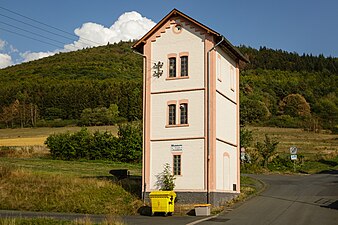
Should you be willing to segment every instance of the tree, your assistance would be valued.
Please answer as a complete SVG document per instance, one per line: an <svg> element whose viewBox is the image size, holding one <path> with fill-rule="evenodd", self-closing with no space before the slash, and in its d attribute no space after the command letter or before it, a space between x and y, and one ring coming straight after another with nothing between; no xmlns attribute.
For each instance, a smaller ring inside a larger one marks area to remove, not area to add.
<svg viewBox="0 0 338 225"><path fill-rule="evenodd" d="M118 106L115 104L111 104L109 108L103 107L98 107L93 109L89 108L84 109L81 114L80 125L92 126L93 125L111 125L115 124L118 118L119 114Z"/></svg>
<svg viewBox="0 0 338 225"><path fill-rule="evenodd" d="M140 162L142 159L142 134L143 136L142 123L139 121L134 121L136 122L132 122L123 124L119 124L118 129L118 134L120 146L119 147L119 157L121 161L126 162Z"/></svg>
<svg viewBox="0 0 338 225"><path fill-rule="evenodd" d="M269 118L270 114L269 110L268 109L264 103L256 99L250 98L243 96L240 100L240 107L241 105L240 112L240 120L241 124L245 124L257 122L264 121Z"/></svg>
<svg viewBox="0 0 338 225"><path fill-rule="evenodd" d="M315 113L321 117L325 128L328 128L332 130L334 126L336 126L338 123L338 105L335 104L334 99L327 98L323 98L318 101L314 108Z"/></svg>
<svg viewBox="0 0 338 225"><path fill-rule="evenodd" d="M263 143L259 142L257 142L255 146L256 148L263 160L263 165L266 169L270 158L276 154L277 146L280 143L273 139L272 139L267 135L265 135L265 139Z"/></svg>
<svg viewBox="0 0 338 225"><path fill-rule="evenodd" d="M302 95L298 94L290 94L285 97L284 97L282 101L280 102L279 107L281 114L285 115L289 115L293 117L307 117L311 115L310 105L308 104L306 100Z"/></svg>
<svg viewBox="0 0 338 225"><path fill-rule="evenodd" d="M252 145L251 144L253 140L252 131L251 131L244 127L241 127L240 130L240 146L246 148L247 148Z"/></svg>
<svg viewBox="0 0 338 225"><path fill-rule="evenodd" d="M13 103L8 106L6 106L2 107L2 111L3 111L1 115L1 121L6 123L7 128L10 122L13 129L15 120L19 118L19 108L20 104L19 100L15 100Z"/></svg>

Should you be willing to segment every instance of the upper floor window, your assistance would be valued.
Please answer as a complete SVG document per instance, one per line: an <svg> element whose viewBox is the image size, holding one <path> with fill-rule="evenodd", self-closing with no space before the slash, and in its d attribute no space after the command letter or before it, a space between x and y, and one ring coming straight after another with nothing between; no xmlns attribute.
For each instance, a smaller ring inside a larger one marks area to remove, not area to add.
<svg viewBox="0 0 338 225"><path fill-rule="evenodd" d="M184 103L180 104L180 124L188 124L188 105L187 103Z"/></svg>
<svg viewBox="0 0 338 225"><path fill-rule="evenodd" d="M169 80L184 79L188 79L189 77L189 65L188 67L189 62L188 58L189 56L189 52L181 52L179 53L171 53L167 55L168 61L168 65L167 69L168 69L167 75L167 79Z"/></svg>
<svg viewBox="0 0 338 225"><path fill-rule="evenodd" d="M168 108L169 113L168 117L169 115L168 124L171 125L175 125L176 123L176 104L172 104L168 105L169 109Z"/></svg>
<svg viewBox="0 0 338 225"><path fill-rule="evenodd" d="M181 61L181 77L188 76L188 56L182 56L180 57Z"/></svg>
<svg viewBox="0 0 338 225"><path fill-rule="evenodd" d="M230 69L230 88L233 92L235 89L235 70L233 66L231 66Z"/></svg>
<svg viewBox="0 0 338 225"><path fill-rule="evenodd" d="M217 80L221 82L222 82L222 63L221 56L222 55L218 54L217 59Z"/></svg>
<svg viewBox="0 0 338 225"><path fill-rule="evenodd" d="M176 77L176 58L172 57L170 58L169 59L169 77Z"/></svg>

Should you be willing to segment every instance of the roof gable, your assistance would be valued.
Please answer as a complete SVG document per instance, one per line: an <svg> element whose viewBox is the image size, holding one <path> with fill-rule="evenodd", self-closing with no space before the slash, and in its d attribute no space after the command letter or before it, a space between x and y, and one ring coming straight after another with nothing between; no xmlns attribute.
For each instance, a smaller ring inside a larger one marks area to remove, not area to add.
<svg viewBox="0 0 338 225"><path fill-rule="evenodd" d="M141 53L143 53L143 47L146 42L150 38L160 30L163 26L167 26L170 22L170 21L173 17L177 18L181 18L193 24L200 29L209 34L213 36L214 36L214 40L217 42L221 42L221 46L227 50L231 53L238 59L245 62L249 62L249 60L245 58L239 50L234 46L225 38L220 34L212 29L206 26L176 9L174 9L168 14L159 22L147 33L139 40L132 46L132 48Z"/></svg>

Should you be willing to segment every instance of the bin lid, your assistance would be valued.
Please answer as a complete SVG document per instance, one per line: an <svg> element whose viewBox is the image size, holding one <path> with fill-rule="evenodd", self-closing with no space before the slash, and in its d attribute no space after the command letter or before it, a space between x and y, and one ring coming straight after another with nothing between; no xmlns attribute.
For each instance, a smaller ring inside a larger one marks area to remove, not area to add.
<svg viewBox="0 0 338 225"><path fill-rule="evenodd" d="M159 196L163 197L168 196L172 196L176 197L176 193L173 191L152 191L149 195L150 197L155 196Z"/></svg>
<svg viewBox="0 0 338 225"><path fill-rule="evenodd" d="M194 207L206 207L211 206L211 204L195 204Z"/></svg>

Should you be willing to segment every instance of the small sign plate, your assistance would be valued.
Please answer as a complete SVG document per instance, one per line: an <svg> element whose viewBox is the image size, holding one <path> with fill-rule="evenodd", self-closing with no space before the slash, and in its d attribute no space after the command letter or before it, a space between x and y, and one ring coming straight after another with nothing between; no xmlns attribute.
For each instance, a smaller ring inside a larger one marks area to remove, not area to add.
<svg viewBox="0 0 338 225"><path fill-rule="evenodd" d="M182 144L171 144L171 151L182 151L183 149L183 148Z"/></svg>
<svg viewBox="0 0 338 225"><path fill-rule="evenodd" d="M292 154L291 156L291 160L297 160L297 155L296 154Z"/></svg>
<svg viewBox="0 0 338 225"><path fill-rule="evenodd" d="M297 147L293 146L291 147L290 148L290 154L294 155L297 154L297 149L298 151Z"/></svg>

